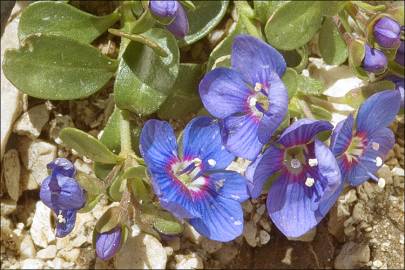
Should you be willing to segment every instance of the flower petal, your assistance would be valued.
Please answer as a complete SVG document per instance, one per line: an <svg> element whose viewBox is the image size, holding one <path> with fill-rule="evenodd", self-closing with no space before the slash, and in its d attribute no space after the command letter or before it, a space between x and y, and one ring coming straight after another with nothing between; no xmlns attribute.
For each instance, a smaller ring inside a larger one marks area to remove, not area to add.
<svg viewBox="0 0 405 270"><path fill-rule="evenodd" d="M400 108L401 97L399 91L391 90L387 90L374 94L365 101L361 106L359 110L356 123L358 132L364 132L370 135L377 130L389 126L394 119Z"/></svg>
<svg viewBox="0 0 405 270"><path fill-rule="evenodd" d="M240 113L246 111L247 101L250 91L246 84L239 73L230 69L221 67L213 70L206 74L199 84L199 93L205 108L208 110L211 115L222 119L235 113Z"/></svg>
<svg viewBox="0 0 405 270"><path fill-rule="evenodd" d="M265 150L264 154L256 159L252 164L250 164L246 171L246 176L248 180L248 187L250 194L252 198L256 198L262 193L263 186L268 179L275 173L281 169L283 162L284 155L284 151L274 146L270 146L269 148Z"/></svg>
<svg viewBox="0 0 405 270"><path fill-rule="evenodd" d="M140 140L140 150L143 157L149 169L153 173L161 171L169 164L170 160L177 157L177 145L176 140L173 129L168 123L164 121L160 121L152 119L147 121L144 126L141 133Z"/></svg>
<svg viewBox="0 0 405 270"><path fill-rule="evenodd" d="M240 35L235 38L232 47L232 51L231 58L232 68L240 72L248 82L249 82L254 86L256 82L261 82L258 77L258 71L265 69L276 72L280 78L284 74L286 67L285 61L282 55L275 49L268 44L258 39L248 35Z"/></svg>
<svg viewBox="0 0 405 270"><path fill-rule="evenodd" d="M204 168L213 169L225 169L232 161L235 157L225 149L225 147L222 142L222 138L220 132L220 127L217 121L209 117L203 116L195 118L187 124L183 134L183 156L186 157L193 158L197 157L201 159L204 165Z"/></svg>
<svg viewBox="0 0 405 270"><path fill-rule="evenodd" d="M120 247L121 243L121 226L117 226L116 228L107 232L101 233L97 235L96 242L96 253L98 258L105 261L110 259L116 254Z"/></svg>
<svg viewBox="0 0 405 270"><path fill-rule="evenodd" d="M210 183L211 188L211 192L214 192L221 196L226 198L235 200L239 202L243 202L249 198L249 196L247 192L246 181L245 177L236 172L230 171L209 171L207 175Z"/></svg>
<svg viewBox="0 0 405 270"><path fill-rule="evenodd" d="M180 5L177 0L164 0L166 1L151 0L149 3L150 9L153 14L157 16L166 17L173 17L177 11Z"/></svg>
<svg viewBox="0 0 405 270"><path fill-rule="evenodd" d="M186 12L180 3L179 5L178 3L178 7L173 21L168 25L167 24L167 29L175 36L179 38L184 38L187 34L189 31L189 25L187 16Z"/></svg>
<svg viewBox="0 0 405 270"><path fill-rule="evenodd" d="M288 95L287 90L283 82L275 72L271 72L268 80L270 87L268 94L269 108L267 112L263 116L260 122L258 132L258 137L261 143L266 144L270 139L273 134L282 122L287 112L288 108Z"/></svg>
<svg viewBox="0 0 405 270"><path fill-rule="evenodd" d="M259 153L263 145L258 139L257 133L259 124L253 116L245 114L246 115L236 115L230 116L224 119L223 124L223 128L222 132L224 144L229 151L236 156L251 160L254 160Z"/></svg>
<svg viewBox="0 0 405 270"><path fill-rule="evenodd" d="M300 119L291 125L283 132L278 141L278 142L286 147L290 147L296 145L305 144L311 141L314 137L314 136L323 131L331 130L334 126L327 121L323 121L310 119Z"/></svg>
<svg viewBox="0 0 405 270"><path fill-rule="evenodd" d="M64 222L56 222L56 237L62 238L69 234L74 228L76 219L76 210L64 210L60 212L64 220ZM56 215L59 215L59 210L55 209Z"/></svg>
<svg viewBox="0 0 405 270"><path fill-rule="evenodd" d="M68 177L72 177L75 175L76 171L74 165L68 160L64 158L58 158L47 164L47 168L51 170L55 173L64 175Z"/></svg>
<svg viewBox="0 0 405 270"><path fill-rule="evenodd" d="M341 155L347 148L350 144L352 138L353 126L354 120L352 114L348 114L350 115L344 120L343 120L337 124L332 133L330 147L332 151L335 156Z"/></svg>

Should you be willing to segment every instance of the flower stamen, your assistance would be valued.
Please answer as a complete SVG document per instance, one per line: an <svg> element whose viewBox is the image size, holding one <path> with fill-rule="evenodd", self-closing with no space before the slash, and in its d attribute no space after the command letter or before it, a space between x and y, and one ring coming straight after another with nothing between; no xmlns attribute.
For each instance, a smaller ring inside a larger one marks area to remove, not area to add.
<svg viewBox="0 0 405 270"><path fill-rule="evenodd" d="M308 187L312 187L314 185L315 181L315 179L310 177L307 177L305 183L306 186Z"/></svg>

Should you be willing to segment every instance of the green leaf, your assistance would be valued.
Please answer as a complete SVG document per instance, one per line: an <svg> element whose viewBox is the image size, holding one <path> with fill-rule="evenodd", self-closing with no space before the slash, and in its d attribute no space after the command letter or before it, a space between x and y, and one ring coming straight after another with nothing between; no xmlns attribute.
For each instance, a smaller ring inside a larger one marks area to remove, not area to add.
<svg viewBox="0 0 405 270"><path fill-rule="evenodd" d="M134 178L137 179L142 179L148 176L147 175L146 167L142 166L137 166L139 167L132 167L126 170L123 175L122 177L126 179Z"/></svg>
<svg viewBox="0 0 405 270"><path fill-rule="evenodd" d="M329 121L332 119L332 115L331 112L319 106L312 104L310 104L310 107L311 111L315 117L316 119L321 120L325 120Z"/></svg>
<svg viewBox="0 0 405 270"><path fill-rule="evenodd" d="M164 101L170 93L177 77L179 66L179 51L176 39L167 30L154 28L142 34L158 43L165 50L168 55L167 57L159 57L150 47L134 42L130 42L124 53L120 62L118 72L114 87L116 105L120 108L129 110L140 115L145 115L150 114L156 111Z"/></svg>
<svg viewBox="0 0 405 270"><path fill-rule="evenodd" d="M112 182L109 188L108 189L108 194L113 201L117 201L118 202L121 200L122 196L123 188L125 188L126 184L125 178L123 177L122 176L122 171Z"/></svg>
<svg viewBox="0 0 405 270"><path fill-rule="evenodd" d="M297 78L297 91L299 94L308 95L320 95L323 93L324 89L324 85L321 81L308 77L302 75L298 75Z"/></svg>
<svg viewBox="0 0 405 270"><path fill-rule="evenodd" d="M176 235L182 232L184 229L183 225L178 221L169 213L165 211L159 210L155 207L149 204L148 207L142 207L141 219L144 223L152 225L158 232L169 235Z"/></svg>
<svg viewBox="0 0 405 270"><path fill-rule="evenodd" d="M103 194L95 195L88 195L87 193L86 198L86 202L83 208L82 208L77 212L82 213L86 213L91 211L97 204L100 200L102 198Z"/></svg>
<svg viewBox="0 0 405 270"><path fill-rule="evenodd" d="M265 28L265 34L267 39L270 44L279 49L288 50L292 50L301 47L311 40L320 27L322 20L320 2L318 1L291 1L277 9L272 17L267 21Z"/></svg>
<svg viewBox="0 0 405 270"><path fill-rule="evenodd" d="M188 0L180 0L180 1L183 5L184 6L188 9L193 11L197 8L196 7L192 1Z"/></svg>
<svg viewBox="0 0 405 270"><path fill-rule="evenodd" d="M228 6L228 1L221 0L221 1L194 1L195 10L186 10L187 15L189 23L189 30L188 34L184 38L184 39L179 41L179 46L185 46L193 43L199 40L208 34L213 28L217 26L224 16Z"/></svg>
<svg viewBox="0 0 405 270"><path fill-rule="evenodd" d="M253 2L255 14L256 14L256 18L260 20L262 23L266 23L271 16L275 11L278 8L282 6L287 3L289 2L287 1L271 1L265 0L267 1L262 1L254 0Z"/></svg>
<svg viewBox="0 0 405 270"><path fill-rule="evenodd" d="M60 137L64 144L65 144L76 151L82 156L86 156L91 159L98 162L110 164L116 164L120 159L117 155L113 154L105 145L98 140L92 136L78 129L72 128L64 128L60 133Z"/></svg>
<svg viewBox="0 0 405 270"><path fill-rule="evenodd" d="M321 55L326 63L332 65L339 65L345 62L348 56L348 52L347 47L344 41L341 37L336 26L331 18L326 18L324 22L320 31L319 38L319 47Z"/></svg>
<svg viewBox="0 0 405 270"><path fill-rule="evenodd" d="M189 115L198 111L202 106L202 105L198 91L198 86L201 78L202 72L201 65L197 64L180 64L179 70L179 74L173 88L174 89L172 93L166 100L159 109L158 114L159 118L164 119L179 119Z"/></svg>
<svg viewBox="0 0 405 270"><path fill-rule="evenodd" d="M283 76L282 79L286 87L287 87L289 99L291 99L295 94L297 90L297 82L298 76L297 72L293 69L291 68L287 68L286 71Z"/></svg>
<svg viewBox="0 0 405 270"><path fill-rule="evenodd" d="M322 15L331 17L337 15L339 11L343 9L348 2L349 1L333 1L323 0L322 2L321 0L321 5Z"/></svg>
<svg viewBox="0 0 405 270"><path fill-rule="evenodd" d="M104 86L113 76L117 67L116 61L103 55L95 48L89 45L83 44L65 37L48 35L43 34L41 35L34 35L25 39L23 46L19 49L6 50L4 57L3 68L5 76L21 91L31 96L38 98L56 100L68 100L86 97L96 92Z"/></svg>
<svg viewBox="0 0 405 270"><path fill-rule="evenodd" d="M121 212L119 207L111 207L106 210L106 211L101 217L98 221L95 226L95 231L98 233L102 233L107 232L115 228L120 222L122 217L121 216Z"/></svg>
<svg viewBox="0 0 405 270"><path fill-rule="evenodd" d="M39 1L31 4L22 12L18 28L18 34L20 41L32 34L38 33L58 35L70 38L82 43L90 43L103 33L119 19L119 13L115 12L105 16L99 17L82 11L68 4L54 1Z"/></svg>
<svg viewBox="0 0 405 270"><path fill-rule="evenodd" d="M104 187L104 183L99 180L99 179L83 173L79 172L78 172L75 177L78 182L83 189L86 190L86 194L97 195L103 192Z"/></svg>
<svg viewBox="0 0 405 270"><path fill-rule="evenodd" d="M368 79L368 75L366 71L364 71L361 67L365 54L365 50L364 43L362 40L353 40L349 45L348 49L349 57L349 65L352 69L356 76L362 79L366 80Z"/></svg>

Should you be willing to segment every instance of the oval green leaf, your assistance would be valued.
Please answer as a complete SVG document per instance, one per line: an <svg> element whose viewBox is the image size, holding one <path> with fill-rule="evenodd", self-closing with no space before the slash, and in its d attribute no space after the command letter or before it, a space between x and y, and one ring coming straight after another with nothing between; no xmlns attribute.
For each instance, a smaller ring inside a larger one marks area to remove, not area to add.
<svg viewBox="0 0 405 270"><path fill-rule="evenodd" d="M6 50L4 57L3 68L5 76L20 90L29 95L37 98L55 100L68 100L86 97L96 92L104 86L113 76L117 67L116 61L103 55L95 48L89 45L83 44L65 37L41 34L43 35L35 35L25 38L23 46L19 49Z"/></svg>
<svg viewBox="0 0 405 270"><path fill-rule="evenodd" d="M182 233L184 229L184 226L169 213L164 211L159 211L159 215L155 216L153 223L153 227L160 233L162 233L166 235L176 235Z"/></svg>
<svg viewBox="0 0 405 270"><path fill-rule="evenodd" d="M156 111L168 96L177 77L179 66L179 51L176 40L172 34L165 30L154 28L142 34L160 45L167 53L168 57L161 57L154 52L150 47L136 42L130 42L125 51L120 62L119 67L114 86L115 98L116 103L119 108L128 110L136 113L140 115L145 115L150 114Z"/></svg>
<svg viewBox="0 0 405 270"><path fill-rule="evenodd" d="M120 223L121 219L121 212L119 207L112 207L106 210L106 211L101 217L98 221L95 226L95 231L99 233L102 233L107 232L115 228Z"/></svg>
<svg viewBox="0 0 405 270"><path fill-rule="evenodd" d="M321 7L319 1L292 1L285 4L276 10L273 16L267 21L265 28L265 34L268 42L276 48L286 50L292 50L302 46L309 42L321 26L322 18Z"/></svg>
<svg viewBox="0 0 405 270"><path fill-rule="evenodd" d="M105 16L99 17L82 11L66 3L54 1L40 1L33 3L23 10L20 20L18 30L18 36L20 40L26 39L29 35L37 33L42 33L58 35L68 37L82 43L90 43L103 33L120 18L119 14L115 12Z"/></svg>
<svg viewBox="0 0 405 270"><path fill-rule="evenodd" d="M331 18L325 18L325 20L320 31L319 38L319 45L320 53L326 63L332 65L339 65L345 62L348 56L348 52L346 44L340 35L336 26Z"/></svg>
<svg viewBox="0 0 405 270"><path fill-rule="evenodd" d="M286 71L283 76L282 79L283 82L287 88L288 94L289 99L291 99L295 94L297 90L297 84L298 76L297 72L293 69L291 68L287 68Z"/></svg>
<svg viewBox="0 0 405 270"><path fill-rule="evenodd" d="M64 128L60 133L60 137L64 144L65 144L76 151L82 156L86 156L92 160L103 163L112 164L117 163L120 159L117 155L113 154L107 147L98 140L92 136L78 129L72 128Z"/></svg>
<svg viewBox="0 0 405 270"><path fill-rule="evenodd" d="M228 6L228 1L221 0L221 1L194 1L195 9L193 10L186 10L187 15L189 23L189 32L184 38L184 39L179 41L179 46L184 46L189 45L199 40L205 36L216 26L217 26L225 14Z"/></svg>

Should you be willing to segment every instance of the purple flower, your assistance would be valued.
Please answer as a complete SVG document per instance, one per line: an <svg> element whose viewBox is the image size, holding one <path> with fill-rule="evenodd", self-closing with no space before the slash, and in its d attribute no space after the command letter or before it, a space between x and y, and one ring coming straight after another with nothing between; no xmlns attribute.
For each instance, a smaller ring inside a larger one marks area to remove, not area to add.
<svg viewBox="0 0 405 270"><path fill-rule="evenodd" d="M85 205L85 195L83 190L74 178L75 172L75 168L71 162L63 158L58 158L46 166L53 171L51 175L44 179L41 185L40 192L40 197L43 203L53 210L57 216L56 237L63 237L70 233L73 230L76 218L76 212Z"/></svg>
<svg viewBox="0 0 405 270"><path fill-rule="evenodd" d="M401 96L401 108L403 108L405 104L404 103L404 95L405 97L404 88L404 78L399 77L394 75L386 77L385 78L395 83L395 90L399 91Z"/></svg>
<svg viewBox="0 0 405 270"><path fill-rule="evenodd" d="M302 119L295 122L283 132L277 142L269 146L262 155L257 158L248 168L246 172L250 194L254 199L260 195L264 184L271 176L276 177L267 195L267 209L270 217L279 230L288 237L297 237L301 236L316 226L324 217L337 199L343 187L340 171L336 160L332 153L326 145L316 138L317 133L330 130L334 127L329 122L306 119Z"/></svg>
<svg viewBox="0 0 405 270"><path fill-rule="evenodd" d="M228 242L242 234L243 228L243 213L240 203L248 198L245 178L236 172L224 170L235 158L222 146L219 124L210 117L197 117L188 123L182 137L182 147L178 148L173 129L167 122L155 120L148 120L142 129L140 141L140 149L146 163L151 176L153 189L159 198L161 206L174 214L177 218L186 219L201 234L213 240Z"/></svg>
<svg viewBox="0 0 405 270"><path fill-rule="evenodd" d="M374 37L376 41L381 47L386 48L394 48L398 46L400 41L400 36L401 28L398 22L386 16L385 16L381 18L374 24Z"/></svg>
<svg viewBox="0 0 405 270"><path fill-rule="evenodd" d="M167 27L168 30L173 33L176 37L180 38L184 38L187 34L189 30L188 18L186 12L182 6L178 1L170 0L162 1L150 0L150 9L153 14L160 17L174 19Z"/></svg>
<svg viewBox="0 0 405 270"><path fill-rule="evenodd" d="M349 115L346 119L337 124L332 134L331 141L331 149L333 153L337 158L342 174L343 179L348 181L351 185L356 186L361 184L370 178L379 182L380 185L384 185L384 180L377 178L374 174L382 165L385 157L396 141L393 132L387 127L394 119L400 107L401 98L399 91L391 90L387 90L375 94L368 98L360 107L357 115L355 129L353 116Z"/></svg>
<svg viewBox="0 0 405 270"><path fill-rule="evenodd" d="M231 58L232 69L224 68L217 68L206 74L199 86L199 92L205 108L214 116L222 120L222 134L224 143L228 150L237 156L251 160L255 159L261 150L263 145L267 143L274 132L281 123L287 111L288 101L288 94L285 86L280 78L285 72L286 64L281 54L269 45L253 37L245 35L239 35L234 40Z"/></svg>
<svg viewBox="0 0 405 270"><path fill-rule="evenodd" d="M376 73L381 73L385 71L387 67L387 59L384 53L378 49L372 48L367 44L365 44L365 55L362 64L363 69L369 72Z"/></svg>
<svg viewBox="0 0 405 270"><path fill-rule="evenodd" d="M110 231L98 234L96 238L96 253L98 258L105 261L111 259L118 251L121 245L121 243L122 231L120 226L118 226Z"/></svg>
<svg viewBox="0 0 405 270"><path fill-rule="evenodd" d="M404 42L402 39L399 47L396 53L395 61L401 65L402 66L404 66L404 57L405 59L404 52Z"/></svg>

